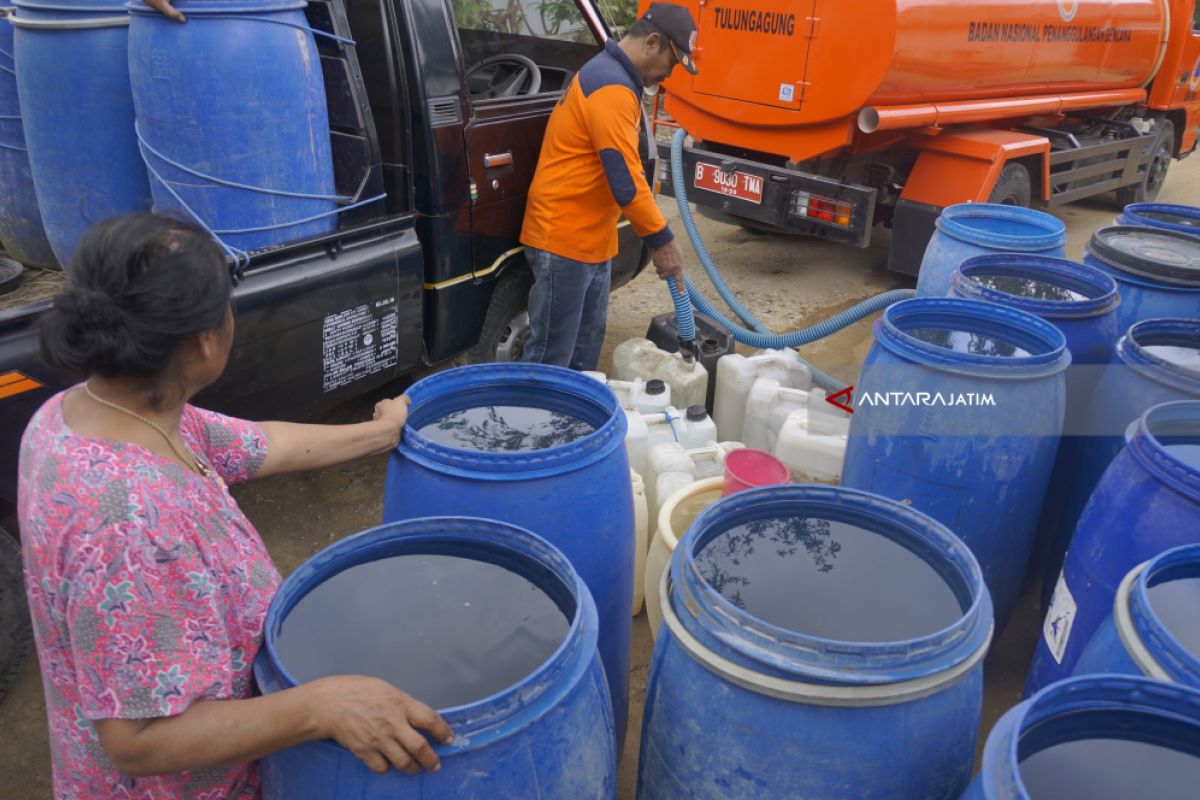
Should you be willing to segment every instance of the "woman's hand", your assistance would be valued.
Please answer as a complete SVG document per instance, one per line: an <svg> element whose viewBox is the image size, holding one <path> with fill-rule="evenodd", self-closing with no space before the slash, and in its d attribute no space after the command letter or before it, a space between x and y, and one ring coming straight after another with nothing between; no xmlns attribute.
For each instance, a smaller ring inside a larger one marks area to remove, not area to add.
<svg viewBox="0 0 1200 800"><path fill-rule="evenodd" d="M347 425L321 425L274 422L260 423L268 442L266 461L257 473L256 478L276 474L323 468L366 456L388 453L399 444L402 430L407 420L410 399L406 394L376 403L373 421Z"/></svg>
<svg viewBox="0 0 1200 800"><path fill-rule="evenodd" d="M349 750L376 773L384 773L392 766L411 775L418 774L423 768L434 771L440 770L440 761L427 740L417 729L429 731L440 743L449 744L453 739L452 731L435 710L379 679L362 676L335 676L314 681L304 687L311 691L313 712L317 718L317 730L322 738L332 738Z"/></svg>
<svg viewBox="0 0 1200 800"><path fill-rule="evenodd" d="M143 0L147 5L161 13L168 18L181 23L186 21L185 16L179 11L172 6L170 0Z"/></svg>
<svg viewBox="0 0 1200 800"><path fill-rule="evenodd" d="M402 430L407 420L409 406L412 400L406 395L401 395L395 398L382 400L376 404L373 419L378 422L386 423L389 427L389 433L394 426L394 437L388 446L383 448L381 452L385 452L395 447L399 444Z"/></svg>

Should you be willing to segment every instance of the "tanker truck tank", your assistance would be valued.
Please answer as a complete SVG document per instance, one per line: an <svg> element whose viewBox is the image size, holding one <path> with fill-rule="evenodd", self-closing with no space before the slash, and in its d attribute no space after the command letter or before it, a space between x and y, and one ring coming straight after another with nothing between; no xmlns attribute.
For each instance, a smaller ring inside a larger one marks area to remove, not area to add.
<svg viewBox="0 0 1200 800"><path fill-rule="evenodd" d="M698 21L697 76L678 72L664 84L668 94L666 108L695 138L802 161L849 146L856 134L953 122L985 121L1024 103L1027 115L1139 102L1163 59L1170 22L1169 0L857 0L852 3L812 0L685 0Z"/></svg>

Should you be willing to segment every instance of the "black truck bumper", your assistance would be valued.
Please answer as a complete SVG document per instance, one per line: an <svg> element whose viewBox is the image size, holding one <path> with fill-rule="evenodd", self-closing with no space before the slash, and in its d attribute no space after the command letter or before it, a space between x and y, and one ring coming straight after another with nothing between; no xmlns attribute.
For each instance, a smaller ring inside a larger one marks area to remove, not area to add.
<svg viewBox="0 0 1200 800"><path fill-rule="evenodd" d="M686 188L689 201L700 206L764 225L862 247L869 245L877 190L873 188L840 182L833 179L694 148L684 148L684 176L689 182ZM674 186L671 177L669 145L660 144L659 175L661 193L674 197Z"/></svg>

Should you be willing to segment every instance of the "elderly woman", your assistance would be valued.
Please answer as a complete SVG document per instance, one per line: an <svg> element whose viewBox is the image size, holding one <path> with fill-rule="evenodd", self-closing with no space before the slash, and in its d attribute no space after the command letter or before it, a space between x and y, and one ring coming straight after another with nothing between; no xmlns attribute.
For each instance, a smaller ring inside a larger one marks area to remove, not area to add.
<svg viewBox="0 0 1200 800"><path fill-rule="evenodd" d="M47 400L26 429L20 455L19 511L28 593L48 708L55 798L237 798L258 796L256 758L309 739L333 738L377 771L439 769L439 761L419 727L445 743L452 733L435 711L381 680L356 675L326 678L266 697L254 696L250 667L262 641L264 616L281 579L261 539L229 493L228 485L266 475L320 468L395 447L408 414L406 396L378 403L373 422L336 426L245 422L191 406L188 399L220 377L230 352L234 329L229 272L220 251L203 233L184 223L150 214L101 222L87 233L76 256L76 284L55 298L41 329L46 362L84 382Z"/></svg>

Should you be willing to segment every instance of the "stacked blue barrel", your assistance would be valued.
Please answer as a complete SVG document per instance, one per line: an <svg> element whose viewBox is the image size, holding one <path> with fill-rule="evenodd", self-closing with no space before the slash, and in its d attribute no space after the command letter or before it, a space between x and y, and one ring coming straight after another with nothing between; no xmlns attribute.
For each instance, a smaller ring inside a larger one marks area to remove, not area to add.
<svg viewBox="0 0 1200 800"><path fill-rule="evenodd" d="M0 185L4 191L0 193L0 242L7 253L22 263L30 266L53 267L58 263L46 237L30 167L18 92L14 51L14 30L11 19L12 2L0 3L0 71Z"/></svg>
<svg viewBox="0 0 1200 800"><path fill-rule="evenodd" d="M134 105L130 86L128 49L129 17L122 0L58 0L50 4L29 0L14 0L14 57L23 128L31 172L45 232L57 261L67 267L79 241L88 226L105 218L150 209L150 191L134 133Z"/></svg>
<svg viewBox="0 0 1200 800"><path fill-rule="evenodd" d="M309 28L303 0L179 0L174 5L188 16L188 24L175 23L138 0L59 0L55 3L15 0L16 12L0 24L0 176L12 190L0 204L0 242L26 264L68 265L84 229L103 218L150 209L190 218L217 238L234 259L252 250L327 233L337 228L337 214L355 199L336 192L322 59L313 35L319 34L342 46L352 41Z"/></svg>

